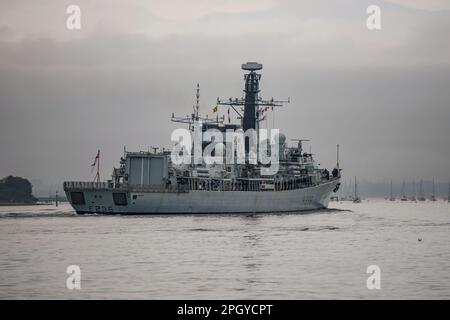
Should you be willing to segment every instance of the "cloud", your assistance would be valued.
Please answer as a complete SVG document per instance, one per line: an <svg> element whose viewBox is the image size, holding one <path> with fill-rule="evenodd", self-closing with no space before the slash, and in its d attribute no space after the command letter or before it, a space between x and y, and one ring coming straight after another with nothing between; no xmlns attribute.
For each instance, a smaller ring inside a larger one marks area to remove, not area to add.
<svg viewBox="0 0 450 320"><path fill-rule="evenodd" d="M423 10L432 11L450 10L450 2L446 0L385 0L386 2L390 2L404 7Z"/></svg>
<svg viewBox="0 0 450 320"><path fill-rule="evenodd" d="M205 0L193 0L189 1L181 0L169 0L165 1L149 1L148 4L149 11L156 16L169 20L184 21L194 20L203 17L213 14L246 13L250 12L266 10L272 7L274 4L274 0L219 0L215 1Z"/></svg>

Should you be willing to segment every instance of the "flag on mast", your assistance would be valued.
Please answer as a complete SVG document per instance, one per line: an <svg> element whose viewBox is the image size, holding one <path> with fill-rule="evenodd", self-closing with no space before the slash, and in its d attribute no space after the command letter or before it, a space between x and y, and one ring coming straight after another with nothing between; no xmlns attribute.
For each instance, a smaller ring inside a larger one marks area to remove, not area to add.
<svg viewBox="0 0 450 320"><path fill-rule="evenodd" d="M100 174L99 170L100 160L100 151L98 148L98 151L93 163L91 165L91 172L97 165L97 171L96 175L94 179L94 181L100 182Z"/></svg>
<svg viewBox="0 0 450 320"><path fill-rule="evenodd" d="M93 163L92 162L91 166L93 169L97 164L100 158L100 151L99 149Z"/></svg>

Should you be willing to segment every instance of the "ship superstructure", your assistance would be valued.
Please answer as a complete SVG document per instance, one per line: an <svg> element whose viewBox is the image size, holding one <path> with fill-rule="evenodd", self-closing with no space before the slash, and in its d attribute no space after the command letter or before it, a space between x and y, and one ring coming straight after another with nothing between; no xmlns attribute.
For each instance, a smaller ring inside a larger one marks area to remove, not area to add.
<svg viewBox="0 0 450 320"><path fill-rule="evenodd" d="M78 213L158 214L167 213L238 213L293 212L318 209L327 207L330 194L338 190L340 183L339 161L331 172L320 168L310 152L305 151L302 144L306 139L293 139L293 143L288 143L287 138L281 133L265 137L260 136L260 125L265 111L281 106L287 102L273 99L265 100L259 96L259 83L262 75L256 72L262 69L262 64L252 62L241 65L245 73L244 97L224 100L218 99L215 108L224 107L236 113L239 123L231 123L229 113L227 123L224 117L209 118L200 116L199 108L199 88L197 84L196 103L192 115L185 117L177 117L172 113L172 122L186 124L193 140L200 139L201 143L184 149L186 161L179 163L174 160L174 150L155 149L151 152L124 152L118 167L113 169L112 178L105 182L88 182L68 181L63 184L68 199ZM218 145L216 139L205 139L212 132L224 141L229 133L256 132L256 137L243 135L242 154L242 161L238 161L239 147L229 149L225 144ZM209 162L204 158L196 159L198 151L202 156L209 149L212 157L223 161ZM275 173L268 170L273 163L265 163L262 159L275 159L277 164ZM254 148L253 139L258 142ZM176 142L174 147L181 147Z"/></svg>

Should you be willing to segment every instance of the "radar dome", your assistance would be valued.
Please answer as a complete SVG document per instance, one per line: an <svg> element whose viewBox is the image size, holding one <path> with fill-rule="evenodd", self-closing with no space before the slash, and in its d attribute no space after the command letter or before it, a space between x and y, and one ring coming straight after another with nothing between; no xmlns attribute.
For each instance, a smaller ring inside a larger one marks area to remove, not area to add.
<svg viewBox="0 0 450 320"><path fill-rule="evenodd" d="M282 133L278 133L280 134L277 134L273 137L276 139L277 139L280 145L285 144L286 140L286 136Z"/></svg>

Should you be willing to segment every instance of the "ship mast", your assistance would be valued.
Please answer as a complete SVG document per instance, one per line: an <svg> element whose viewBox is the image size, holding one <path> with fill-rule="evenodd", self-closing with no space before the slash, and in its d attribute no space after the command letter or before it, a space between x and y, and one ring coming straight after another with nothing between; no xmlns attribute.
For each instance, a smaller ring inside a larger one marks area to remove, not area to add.
<svg viewBox="0 0 450 320"><path fill-rule="evenodd" d="M354 198L353 202L358 203L362 202L361 201L360 197L359 196L357 183L357 179L355 175L354 188Z"/></svg>
<svg viewBox="0 0 450 320"><path fill-rule="evenodd" d="M188 115L184 117L176 117L173 112L172 115L171 121L174 122L188 124L189 126L189 130L193 131L195 122L201 124L199 125L206 124L223 124L225 116L219 117L217 115L216 119L211 119L207 117L201 117L199 112L200 104L200 88L199 83L197 83L196 90L196 103L193 107L194 111L190 116Z"/></svg>
<svg viewBox="0 0 450 320"><path fill-rule="evenodd" d="M416 201L416 187L415 180L413 180L412 185L412 190L413 188L411 199L411 201Z"/></svg>
<svg viewBox="0 0 450 320"><path fill-rule="evenodd" d="M339 165L339 144L337 144L337 151L336 149L337 153L337 160L336 167L338 171L340 170Z"/></svg>
<svg viewBox="0 0 450 320"><path fill-rule="evenodd" d="M393 196L393 183L391 178L390 185L390 201L395 201L395 198Z"/></svg>
<svg viewBox="0 0 450 320"><path fill-rule="evenodd" d="M406 192L406 187L405 182L403 179L402 186L402 196L401 200L404 201L408 200L407 199Z"/></svg>
<svg viewBox="0 0 450 320"><path fill-rule="evenodd" d="M195 114L195 118L197 119L199 115L199 106L200 90L199 83L197 83L196 95L196 99Z"/></svg>
<svg viewBox="0 0 450 320"><path fill-rule="evenodd" d="M424 196L423 180L423 179L420 180L419 189L419 193L418 200L420 201L424 201L426 200Z"/></svg>
<svg viewBox="0 0 450 320"><path fill-rule="evenodd" d="M430 198L431 201L436 201L435 192L435 180L433 176L432 183L432 194Z"/></svg>
<svg viewBox="0 0 450 320"><path fill-rule="evenodd" d="M449 179L448 193L448 202L450 202L450 181Z"/></svg>
<svg viewBox="0 0 450 320"><path fill-rule="evenodd" d="M244 114L242 118L242 127L244 131L251 129L258 130L258 123L260 119L260 107L281 107L285 103L290 103L290 98L286 101L278 101L273 98L269 100L264 100L258 96L259 91L259 82L261 78L261 74L255 73L263 68L263 65L256 62L248 62L241 65L242 70L250 71L244 75L245 85L244 89L245 97L225 100L217 99L217 106L231 106L235 112L241 115L235 108L239 106L244 106ZM249 148L248 139L245 140L245 150L248 154Z"/></svg>

